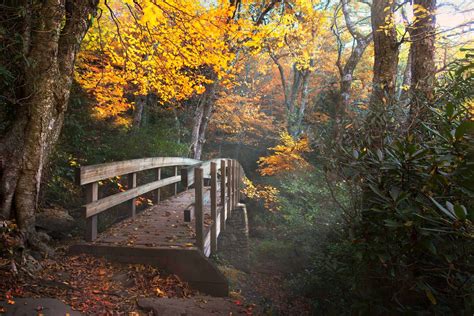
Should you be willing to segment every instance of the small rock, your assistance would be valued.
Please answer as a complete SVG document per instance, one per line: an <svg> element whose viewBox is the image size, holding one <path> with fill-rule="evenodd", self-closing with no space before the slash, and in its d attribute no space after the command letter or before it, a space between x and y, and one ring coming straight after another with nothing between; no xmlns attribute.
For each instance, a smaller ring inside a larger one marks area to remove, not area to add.
<svg viewBox="0 0 474 316"><path fill-rule="evenodd" d="M45 209L40 212L36 215L36 226L46 231L50 235L56 238L62 238L68 235L75 225L75 222L73 217L69 215L67 211L61 209L55 208Z"/></svg>
<svg viewBox="0 0 474 316"><path fill-rule="evenodd" d="M42 265L32 256L30 255L26 255L24 261L24 265L27 270L31 272L35 272L39 271L43 269Z"/></svg>
<svg viewBox="0 0 474 316"><path fill-rule="evenodd" d="M14 304L9 304L4 301L0 301L0 307L2 307L5 312L1 315L10 316L21 316L38 315L40 311L42 315L65 315L78 316L82 315L77 311L73 311L69 306L57 299L47 298L14 298Z"/></svg>
<svg viewBox="0 0 474 316"><path fill-rule="evenodd" d="M51 236L49 236L46 232L42 231L38 231L37 234L39 239L43 242L47 243L51 241Z"/></svg>

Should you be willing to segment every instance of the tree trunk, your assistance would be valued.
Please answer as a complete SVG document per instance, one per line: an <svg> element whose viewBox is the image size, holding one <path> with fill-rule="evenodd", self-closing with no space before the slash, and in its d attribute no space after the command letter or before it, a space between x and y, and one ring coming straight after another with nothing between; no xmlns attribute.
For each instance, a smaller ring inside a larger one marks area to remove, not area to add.
<svg viewBox="0 0 474 316"><path fill-rule="evenodd" d="M137 131L142 125L144 110L148 102L148 96L142 95L136 97L136 99L134 107L133 118L132 127L132 131Z"/></svg>
<svg viewBox="0 0 474 316"><path fill-rule="evenodd" d="M59 136L68 104L73 75L76 53L89 25L89 17L95 13L97 5L95 1L75 1L47 0L35 5L35 11L31 12L32 19L30 26L25 28L31 28L30 43L25 43L28 47L27 63L24 67L24 87L19 102L22 109L15 118L14 127L2 136L2 147L7 149L2 160L6 162L2 167L1 200L3 209L2 214L10 217L13 206L19 227L33 244L37 242L35 235L35 214L43 170L49 155ZM9 156L16 156L17 160L8 159ZM12 143L16 141L16 148L12 149Z"/></svg>
<svg viewBox="0 0 474 316"><path fill-rule="evenodd" d="M215 91L217 87L217 83L212 83L206 87L206 91L200 96L195 112L193 123L193 128L191 136L190 155L195 159L200 159L202 154L202 150L206 139L205 136L207 128L208 123L212 113Z"/></svg>
<svg viewBox="0 0 474 316"><path fill-rule="evenodd" d="M372 94L370 102L372 109L385 108L385 106L392 104L395 95L398 60L398 48L397 35L395 27L394 14L395 1L391 0L378 0L373 2L371 10L372 31L374 40L374 63L373 86Z"/></svg>
<svg viewBox="0 0 474 316"><path fill-rule="evenodd" d="M300 105L296 122L295 132L293 136L296 137L302 133L303 132L303 128L302 128L304 116L306 109L308 101L309 95L309 86L310 72L308 69L303 76L302 88L301 97L301 101Z"/></svg>
<svg viewBox="0 0 474 316"><path fill-rule="evenodd" d="M358 30L357 23L352 20L349 10L348 0L341 0L341 6L346 26L349 32L354 40L355 44L345 64L343 66L341 61L342 59L343 46L339 31L337 28L337 24L334 24L337 30L333 31L337 39L338 47L338 57L336 64L339 72L340 80L339 100L336 102L334 112L334 118L333 139L338 143L340 138L344 117L347 110L350 106L350 102L353 79L354 72L362 57L366 49L372 40L372 32L365 35Z"/></svg>
<svg viewBox="0 0 474 316"><path fill-rule="evenodd" d="M195 159L201 159L203 148L206 141L206 133L209 122L212 115L212 112L214 107L213 98L209 98L204 107L203 115L201 121L199 132L198 142L195 151Z"/></svg>
<svg viewBox="0 0 474 316"><path fill-rule="evenodd" d="M435 75L436 71L435 62L435 36L436 18L435 14L436 6L436 0L415 0L413 5L418 7L414 12L415 21L411 31L412 51L412 59L411 70L412 76L411 93L412 99L410 107L410 120L414 123L414 127L419 122L423 121L428 109L426 103L432 102L434 97Z"/></svg>
<svg viewBox="0 0 474 316"><path fill-rule="evenodd" d="M336 117L343 115L344 111L348 109L350 105L350 98L354 72L366 49L372 40L372 32L366 35L364 35L356 29L356 23L351 19L348 7L348 0L342 0L342 9L347 28L354 39L356 44L351 53L344 66L338 64L341 79L340 86L340 93L341 97L340 108L336 109Z"/></svg>
<svg viewBox="0 0 474 316"><path fill-rule="evenodd" d="M295 106L295 105L299 91L301 84L302 74L301 70L297 69L296 63L294 64L293 65L293 81L292 86L290 91L288 105L287 104L289 121L290 123L292 120L292 116L294 116Z"/></svg>
<svg viewBox="0 0 474 316"><path fill-rule="evenodd" d="M411 86L412 78L412 55L413 51L411 47L410 47L405 68L403 75L403 78L402 85L399 91L399 98L398 98L402 106L404 106L408 105L410 96L409 95L409 91Z"/></svg>

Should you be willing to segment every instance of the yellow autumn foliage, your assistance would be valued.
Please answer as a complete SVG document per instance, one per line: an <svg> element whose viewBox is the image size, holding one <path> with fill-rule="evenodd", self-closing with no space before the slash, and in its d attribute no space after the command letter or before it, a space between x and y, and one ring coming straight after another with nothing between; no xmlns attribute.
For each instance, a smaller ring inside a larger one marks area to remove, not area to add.
<svg viewBox="0 0 474 316"><path fill-rule="evenodd" d="M279 210L278 202L279 190L273 186L267 185L262 185L258 184L256 185L249 179L245 177L243 180L245 186L242 192L246 196L251 199L258 200L262 201L266 210L273 212Z"/></svg>
<svg viewBox="0 0 474 316"><path fill-rule="evenodd" d="M99 17L94 22L83 42L77 63L76 81L97 100L96 114L99 118L116 117L133 107L133 95L145 95L152 93L158 96L158 100L162 104L184 100L195 94L203 94L206 85L216 80L232 79L231 64L235 57L226 38L233 29L230 17L232 12L230 5L224 2L214 5L205 5L198 1L190 0L174 0L164 1L140 0L133 1L119 0L110 0L106 3L101 1Z"/></svg>
<svg viewBox="0 0 474 316"><path fill-rule="evenodd" d="M270 149L274 152L269 156L260 158L258 162L259 166L259 171L261 175L266 175L271 176L283 172L291 171L308 166L308 162L304 159L303 154L311 151L308 138L304 136L296 140L285 131L280 134L280 144Z"/></svg>

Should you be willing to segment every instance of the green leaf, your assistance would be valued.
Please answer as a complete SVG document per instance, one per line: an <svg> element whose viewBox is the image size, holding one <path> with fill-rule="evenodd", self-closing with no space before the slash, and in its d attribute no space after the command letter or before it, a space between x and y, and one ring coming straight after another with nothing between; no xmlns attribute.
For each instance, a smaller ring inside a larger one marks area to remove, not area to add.
<svg viewBox="0 0 474 316"><path fill-rule="evenodd" d="M449 118L451 118L454 112L454 105L452 103L448 103L446 106L446 116Z"/></svg>
<svg viewBox="0 0 474 316"><path fill-rule="evenodd" d="M374 193L375 193L384 200L386 201L388 200L387 197L384 196L374 185L370 184L369 185L369 186Z"/></svg>
<svg viewBox="0 0 474 316"><path fill-rule="evenodd" d="M445 208L435 200L433 198L429 197L430 199L438 208L440 210L449 217L454 220L456 220L456 216L447 209Z"/></svg>
<svg viewBox="0 0 474 316"><path fill-rule="evenodd" d="M432 241L433 240L428 239L424 239L421 243L423 247L424 248L431 252L431 253L436 255L437 254L437 250L435 246Z"/></svg>
<svg viewBox="0 0 474 316"><path fill-rule="evenodd" d="M397 187L393 186L390 190L390 192L389 190L390 195L395 202L398 198L400 194L400 189Z"/></svg>
<svg viewBox="0 0 474 316"><path fill-rule="evenodd" d="M383 155L382 151L379 149L378 148L376 152L379 160L379 161L383 161L384 156Z"/></svg>
<svg viewBox="0 0 474 316"><path fill-rule="evenodd" d="M474 121L464 121L466 122L462 122L456 129L455 134L455 138L458 140L462 139L467 132L474 132Z"/></svg>
<svg viewBox="0 0 474 316"><path fill-rule="evenodd" d="M385 226L395 228L403 226L399 223L393 220L387 219L388 220L384 220Z"/></svg>
<svg viewBox="0 0 474 316"><path fill-rule="evenodd" d="M426 295L432 304L432 305L436 305L437 303L437 301L433 294L430 290L427 290L425 291Z"/></svg>
<svg viewBox="0 0 474 316"><path fill-rule="evenodd" d="M462 220L466 219L467 215L467 209L462 205L455 205L454 208L454 212L459 219Z"/></svg>

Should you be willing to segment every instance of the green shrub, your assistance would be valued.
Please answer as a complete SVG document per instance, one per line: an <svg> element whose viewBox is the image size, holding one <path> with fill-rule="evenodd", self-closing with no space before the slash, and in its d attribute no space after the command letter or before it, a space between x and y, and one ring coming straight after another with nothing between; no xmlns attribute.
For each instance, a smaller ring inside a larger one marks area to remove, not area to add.
<svg viewBox="0 0 474 316"><path fill-rule="evenodd" d="M418 130L404 131L403 125L388 113L373 115L379 122L370 121L357 132L351 131L351 136L344 146L343 154L333 160L332 166L338 169L344 179L361 192L361 200L355 201L356 208L351 212L352 222L341 229L341 234L322 248L322 253L314 259L308 287L313 290L317 305L338 310L335 298L339 296L346 309L362 313L402 313L413 312L429 314L472 314L474 307L473 269L474 265L474 165L473 160L474 122L465 101L472 99L474 83L472 72L474 64L462 61L447 77L443 87L437 91L438 100L430 109L430 115ZM331 281L332 286L327 289L328 300L318 294L323 290L322 284ZM383 138L383 146L374 145L374 139Z"/></svg>

